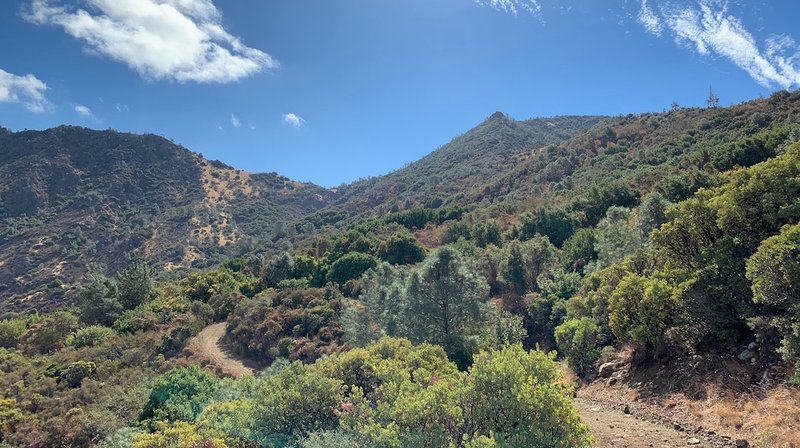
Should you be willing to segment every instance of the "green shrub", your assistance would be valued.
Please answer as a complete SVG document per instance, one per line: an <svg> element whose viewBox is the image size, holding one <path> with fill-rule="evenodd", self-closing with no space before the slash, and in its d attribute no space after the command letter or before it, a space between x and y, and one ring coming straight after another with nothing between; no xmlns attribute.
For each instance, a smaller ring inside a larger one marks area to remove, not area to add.
<svg viewBox="0 0 800 448"><path fill-rule="evenodd" d="M41 321L30 326L20 337L19 345L28 353L39 353L43 354L57 350L63 347L68 336L79 327L78 318L73 314L67 311L58 311L48 315Z"/></svg>
<svg viewBox="0 0 800 448"><path fill-rule="evenodd" d="M111 328L100 326L90 326L78 330L69 336L66 341L67 345L74 348L80 348L88 346L95 346L101 344L115 333Z"/></svg>
<svg viewBox="0 0 800 448"><path fill-rule="evenodd" d="M368 270L377 267L378 261L370 255L357 252L350 252L332 263L328 272L327 277L327 281L343 285L349 280L357 278L364 274Z"/></svg>
<svg viewBox="0 0 800 448"><path fill-rule="evenodd" d="M92 375L96 372L97 368L94 362L84 361L78 361L71 363L60 372L60 378L67 383L69 387L74 388L79 387L83 379Z"/></svg>
<svg viewBox="0 0 800 448"><path fill-rule="evenodd" d="M217 379L196 366L186 366L175 368L157 378L150 392L149 397L139 417L139 421L179 421L192 422L215 397L219 386Z"/></svg>
<svg viewBox="0 0 800 448"><path fill-rule="evenodd" d="M0 348L15 348L19 342L21 335L33 324L42 320L42 318L36 314L19 317L10 317L0 320Z"/></svg>
<svg viewBox="0 0 800 448"><path fill-rule="evenodd" d="M154 329L160 322L159 318L150 308L145 305L132 310L125 311L121 315L112 325L113 330L120 334L131 334L140 331L148 331Z"/></svg>
<svg viewBox="0 0 800 448"><path fill-rule="evenodd" d="M567 359L570 366L577 374L582 375L586 374L600 355L600 350L597 345L598 326L589 318L586 317L582 318L569 320L558 326L555 330L555 339L561 352Z"/></svg>
<svg viewBox="0 0 800 448"><path fill-rule="evenodd" d="M629 274L621 280L609 298L609 325L615 336L619 339L625 341L631 341L642 345L659 353L665 341L665 333L672 325L679 311L678 303L674 296L672 288L664 281L652 278L641 277L635 274Z"/></svg>

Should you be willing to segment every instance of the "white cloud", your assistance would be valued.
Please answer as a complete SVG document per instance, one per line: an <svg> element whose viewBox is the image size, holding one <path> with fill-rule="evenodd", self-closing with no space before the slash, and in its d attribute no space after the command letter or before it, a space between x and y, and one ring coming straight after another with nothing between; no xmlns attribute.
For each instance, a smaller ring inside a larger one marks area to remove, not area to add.
<svg viewBox="0 0 800 448"><path fill-rule="evenodd" d="M753 35L743 24L740 18L729 14L726 2L718 0L700 0L696 3L688 4L663 3L657 12L649 7L647 0L642 0L639 19L648 31L657 34L651 26L655 23L672 33L673 37L678 44L689 48L704 56L726 58L745 71L757 82L767 88L779 87L787 89L800 84L800 48L790 36L773 36L766 40L766 48L762 50Z"/></svg>
<svg viewBox="0 0 800 448"><path fill-rule="evenodd" d="M115 106L116 109L118 113L127 112L129 111L129 108L127 104L121 103L123 104L117 103Z"/></svg>
<svg viewBox="0 0 800 448"><path fill-rule="evenodd" d="M245 46L238 37L232 35L223 28L220 12L211 0L84 0L86 9L61 5L62 0L31 0L23 12L23 17L34 24L62 26L69 35L85 42L87 51L108 56L126 64L146 79L224 83L236 81L265 69L276 69L279 64L265 52Z"/></svg>
<svg viewBox="0 0 800 448"><path fill-rule="evenodd" d="M240 128L241 126L241 121L233 114L231 114L230 121L232 126L233 126L236 128Z"/></svg>
<svg viewBox="0 0 800 448"><path fill-rule="evenodd" d="M520 10L527 12L534 15L539 15L541 8L540 4L535 0L475 0L478 5L485 6L489 6L500 11L512 14L516 16Z"/></svg>
<svg viewBox="0 0 800 448"><path fill-rule="evenodd" d="M74 111L80 116L92 119L94 121L99 121L90 108L86 106L78 104L74 107Z"/></svg>
<svg viewBox="0 0 800 448"><path fill-rule="evenodd" d="M640 11L638 17L639 22L643 25L648 32L655 35L660 36L663 31L663 26L660 20L652 8L648 5L647 0L642 0Z"/></svg>
<svg viewBox="0 0 800 448"><path fill-rule="evenodd" d="M282 114L283 124L288 125L298 128L301 127L305 124L305 120L301 117L293 113Z"/></svg>
<svg viewBox="0 0 800 448"><path fill-rule="evenodd" d="M0 103L20 103L28 110L35 113L41 113L53 110L53 105L45 98L45 93L48 89L47 85L32 74L28 74L23 76L15 75L0 69Z"/></svg>

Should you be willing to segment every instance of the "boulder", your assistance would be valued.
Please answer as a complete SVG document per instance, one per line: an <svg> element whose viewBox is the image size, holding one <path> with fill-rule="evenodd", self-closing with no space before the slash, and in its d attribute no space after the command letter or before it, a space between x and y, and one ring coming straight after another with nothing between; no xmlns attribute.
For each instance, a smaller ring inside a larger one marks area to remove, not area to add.
<svg viewBox="0 0 800 448"><path fill-rule="evenodd" d="M612 376L617 368L617 364L610 362L602 364L599 368L598 375L602 378L608 378Z"/></svg>
<svg viewBox="0 0 800 448"><path fill-rule="evenodd" d="M751 360L751 359L755 357L755 353L748 349L747 348L738 355L738 359L743 362L747 362Z"/></svg>

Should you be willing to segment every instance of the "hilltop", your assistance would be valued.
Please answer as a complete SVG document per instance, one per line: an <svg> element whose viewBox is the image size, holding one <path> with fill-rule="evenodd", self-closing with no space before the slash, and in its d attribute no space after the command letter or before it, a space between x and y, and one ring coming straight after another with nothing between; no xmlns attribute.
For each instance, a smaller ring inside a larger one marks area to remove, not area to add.
<svg viewBox="0 0 800 448"><path fill-rule="evenodd" d="M210 161L159 136L130 134L68 126L43 131L1 132L0 138L0 310L21 309L51 309L64 303L64 298L91 265L98 265L103 271L114 272L130 263L130 257L141 258L166 271L207 264L234 243L251 243L257 239L269 240L280 228L280 224L299 218L327 204L334 197L328 190L309 184L295 182L275 174L250 174L216 161Z"/></svg>

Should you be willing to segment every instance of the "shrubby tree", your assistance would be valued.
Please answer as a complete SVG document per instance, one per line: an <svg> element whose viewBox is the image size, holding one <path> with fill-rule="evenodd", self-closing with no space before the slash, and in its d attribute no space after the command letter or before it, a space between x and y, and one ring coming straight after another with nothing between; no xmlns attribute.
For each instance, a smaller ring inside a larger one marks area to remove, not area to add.
<svg viewBox="0 0 800 448"><path fill-rule="evenodd" d="M519 295L539 290L539 276L552 268L556 260L556 249L551 245L546 237L538 236L524 242L511 241L504 249L505 254L500 265L501 277L511 291Z"/></svg>
<svg viewBox="0 0 800 448"><path fill-rule="evenodd" d="M598 263L603 267L622 260L633 253L641 247L641 240L639 232L631 226L631 213L630 209L615 206L609 208L605 217L598 225L596 231L595 247L598 254Z"/></svg>
<svg viewBox="0 0 800 448"><path fill-rule="evenodd" d="M597 345L598 328L592 319L586 317L578 319L571 319L558 326L555 330L555 339L560 351L567 359L571 368L579 375L583 375L589 372L594 363L600 355L600 351Z"/></svg>
<svg viewBox="0 0 800 448"><path fill-rule="evenodd" d="M501 235L499 225L494 221L482 221L477 223L473 226L472 233L475 243L478 247L485 248L490 245L500 245L501 241Z"/></svg>
<svg viewBox="0 0 800 448"><path fill-rule="evenodd" d="M751 283L754 301L766 309L759 317L752 319L750 323L763 339L767 338L771 332L776 332L782 340L780 350L785 360L791 362L800 362L800 225L784 226L779 235L766 239L753 256L748 259L746 274Z"/></svg>
<svg viewBox="0 0 800 448"><path fill-rule="evenodd" d="M572 236L578 224L577 219L566 210L559 208L541 207L533 213L526 213L521 216L520 222L514 232L516 237L521 240L528 240L533 238L537 235L541 235L547 237L551 243L560 248L564 242Z"/></svg>
<svg viewBox="0 0 800 448"><path fill-rule="evenodd" d="M483 321L480 332L475 338L478 351L481 350L500 349L506 346L521 343L525 340L528 335L523 323L523 318L502 309L497 304L489 303L485 305Z"/></svg>
<svg viewBox="0 0 800 448"><path fill-rule="evenodd" d="M88 324L96 324L110 326L120 315L123 310L123 306L118 299L118 287L116 281L96 272L92 272L87 275L78 293L78 307L80 316L83 321Z"/></svg>
<svg viewBox="0 0 800 448"><path fill-rule="evenodd" d="M464 258L453 247L445 246L435 251L419 268L410 274L405 291L406 305L404 320L407 326L406 333L412 340L429 342L441 345L450 356L464 356L465 344L464 337L475 331L481 317L481 304L488 299L488 286L472 261Z"/></svg>
<svg viewBox="0 0 800 448"><path fill-rule="evenodd" d="M347 281L358 278L367 271L377 266L378 263L376 259L370 255L358 252L350 252L333 262L330 266L327 276L327 280L340 285L344 285Z"/></svg>
<svg viewBox="0 0 800 448"><path fill-rule="evenodd" d="M47 315L40 321L29 326L19 339L19 345L24 352L45 354L64 347L67 337L79 327L79 322L77 317L68 311L57 311Z"/></svg>
<svg viewBox="0 0 800 448"><path fill-rule="evenodd" d="M294 277L295 261L289 253L284 252L270 259L266 264L265 269L265 279L268 286L275 287L282 281Z"/></svg>
<svg viewBox="0 0 800 448"><path fill-rule="evenodd" d="M508 447L590 447L592 440L564 388L556 384L560 374L550 356L540 352L525 352L520 345L513 345L498 351L483 352L476 356L474 364L470 369L464 393L468 407L466 420L475 424L466 434L469 440L491 436Z"/></svg>
<svg viewBox="0 0 800 448"><path fill-rule="evenodd" d="M384 335L397 336L403 333L403 311L406 305L405 288L405 279L403 273L398 269L387 263L383 263L364 274L364 285L358 301L351 301L342 317L344 330L348 341L357 345L363 345Z"/></svg>
<svg viewBox="0 0 800 448"><path fill-rule="evenodd" d="M215 436L215 434L205 434L205 431L195 425L181 421L168 424L164 423L156 425L157 432L149 433L141 433L133 436L133 441L132 448L180 448L184 447L219 448L227 448L227 446L221 438Z"/></svg>
<svg viewBox="0 0 800 448"><path fill-rule="evenodd" d="M23 316L9 315L0 320L0 348L15 348L19 342L20 338L30 326L42 320L42 317L37 314L29 314Z"/></svg>
<svg viewBox="0 0 800 448"><path fill-rule="evenodd" d="M302 439L315 432L334 429L337 425L337 417L336 413L344 398L344 385L341 380L323 376L314 369L306 368L298 361L257 383L254 395L253 417L255 438L258 442L267 446L290 446L292 442Z"/></svg>
<svg viewBox="0 0 800 448"><path fill-rule="evenodd" d="M150 422L165 421L174 422L178 421L193 422L201 412L203 408L215 399L219 385L217 379L196 366L176 367L158 378L150 391L149 397L139 417L140 421Z"/></svg>
<svg viewBox="0 0 800 448"><path fill-rule="evenodd" d="M595 249L595 238L593 229L589 228L582 228L575 232L572 237L565 241L562 247L562 264L565 269L580 273L586 265L597 259L597 253Z"/></svg>
<svg viewBox="0 0 800 448"><path fill-rule="evenodd" d="M74 348L80 348L88 346L95 346L104 342L114 334L114 332L111 328L100 326L89 326L80 329L71 334L66 340L66 344Z"/></svg>
<svg viewBox="0 0 800 448"><path fill-rule="evenodd" d="M633 207L638 203L639 197L639 192L620 182L612 182L610 183L598 183L590 185L586 192L582 195L572 200L570 204L571 209L579 214L583 214L582 221L584 225L594 226L606 215L609 208L615 206L626 208Z"/></svg>
<svg viewBox="0 0 800 448"><path fill-rule="evenodd" d="M415 264L424 260L426 254L425 249L416 239L413 235L406 231L392 234L389 238L382 242L380 248L380 257L382 260L392 264L400 264L404 265L411 264Z"/></svg>
<svg viewBox="0 0 800 448"><path fill-rule="evenodd" d="M636 226L640 234L640 241L647 241L652 231L668 221L667 210L671 203L664 198L660 193L654 192L644 198L639 206L637 215Z"/></svg>
<svg viewBox="0 0 800 448"><path fill-rule="evenodd" d="M679 305L674 296L674 291L667 283L662 280L644 277L634 274L629 274L621 280L609 298L609 325L615 336L622 341L631 341L639 344L652 353L659 355L664 346L666 331L672 327L680 311Z"/></svg>
<svg viewBox="0 0 800 448"><path fill-rule="evenodd" d="M144 261L138 261L116 275L117 297L119 302L125 310L132 309L155 298L157 294L151 268Z"/></svg>

